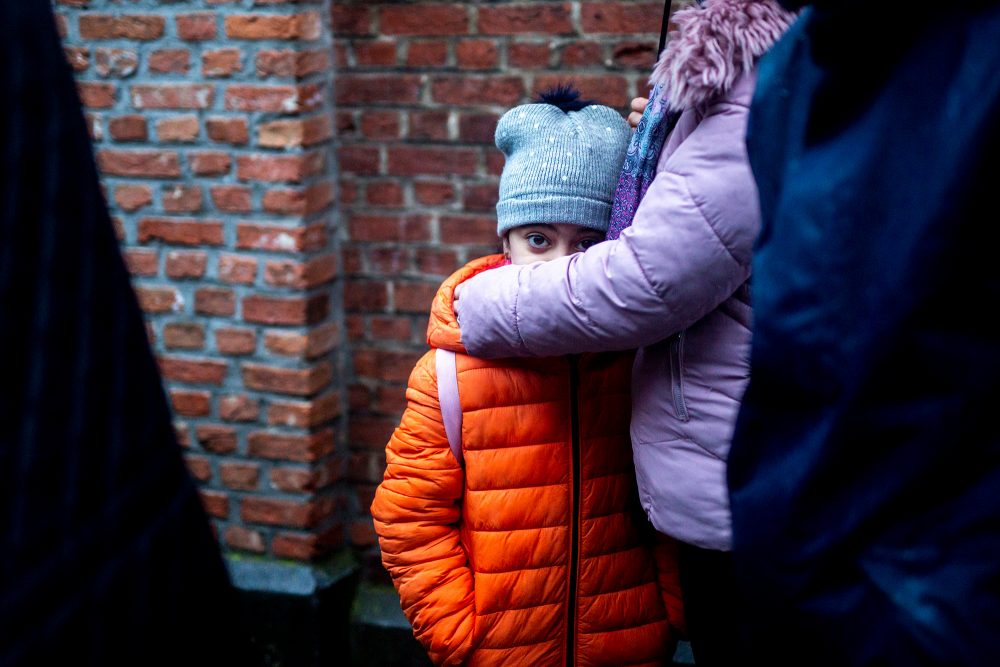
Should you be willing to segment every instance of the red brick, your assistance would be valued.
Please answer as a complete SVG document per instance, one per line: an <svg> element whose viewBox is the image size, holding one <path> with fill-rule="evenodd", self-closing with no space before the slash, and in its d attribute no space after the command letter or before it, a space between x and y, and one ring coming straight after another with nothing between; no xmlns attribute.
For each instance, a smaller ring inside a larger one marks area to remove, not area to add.
<svg viewBox="0 0 1000 667"><path fill-rule="evenodd" d="M474 175L478 165L478 153L475 149L454 147L408 146L394 146L389 149L388 158L388 174L393 175Z"/></svg>
<svg viewBox="0 0 1000 667"><path fill-rule="evenodd" d="M159 254L155 251L151 250L133 249L127 249L124 253L124 257L130 274L134 276L155 276L158 272L158 264Z"/></svg>
<svg viewBox="0 0 1000 667"><path fill-rule="evenodd" d="M198 14L189 14L177 16L175 20L176 25L177 35L180 39L190 41L202 41L214 39L217 33L216 26L216 18L214 14L208 13L200 13Z"/></svg>
<svg viewBox="0 0 1000 667"><path fill-rule="evenodd" d="M352 416L349 421L348 440L352 447L365 448L376 450L383 450L397 424L397 419L385 417L363 416Z"/></svg>
<svg viewBox="0 0 1000 667"><path fill-rule="evenodd" d="M549 67L551 46L549 42L543 43L513 43L509 45L508 52L508 64L512 67L532 69L544 69Z"/></svg>
<svg viewBox="0 0 1000 667"><path fill-rule="evenodd" d="M367 547L374 546L377 542L377 536L374 530L373 524L371 518L366 518L353 520L349 527L349 539L352 545L359 547Z"/></svg>
<svg viewBox="0 0 1000 667"><path fill-rule="evenodd" d="M498 63L498 48L496 42L488 40L467 40L459 43L456 47L456 60L460 69L475 69L482 70L495 68Z"/></svg>
<svg viewBox="0 0 1000 667"><path fill-rule="evenodd" d="M289 287L297 289L308 289L325 284L333 280L337 275L337 255L326 255L314 258L304 263L291 260L276 260L268 261L265 266L265 283L279 287Z"/></svg>
<svg viewBox="0 0 1000 667"><path fill-rule="evenodd" d="M187 279L198 279L204 277L207 260L207 254L201 251L172 251L167 255L166 266L166 275L174 280Z"/></svg>
<svg viewBox="0 0 1000 667"><path fill-rule="evenodd" d="M235 296L232 290L224 288L204 287L195 291L195 311L199 314L213 316L232 316L235 312Z"/></svg>
<svg viewBox="0 0 1000 667"><path fill-rule="evenodd" d="M206 482L210 480L212 476L211 463L207 458L199 456L189 455L185 455L184 459L189 472L196 479L201 482Z"/></svg>
<svg viewBox="0 0 1000 667"><path fill-rule="evenodd" d="M388 247L377 247L368 249L369 271L385 275L395 275L410 271L411 261L411 249L394 246Z"/></svg>
<svg viewBox="0 0 1000 667"><path fill-rule="evenodd" d="M255 294L244 298L242 302L242 314L244 321L263 324L278 325L295 325L314 324L326 318L329 312L329 300L326 294L319 294L306 298L281 298Z"/></svg>
<svg viewBox="0 0 1000 667"><path fill-rule="evenodd" d="M447 42L440 40L430 40L426 41L414 41L410 42L407 53L406 63L408 67L439 67L445 65L447 59L448 49Z"/></svg>
<svg viewBox="0 0 1000 667"><path fill-rule="evenodd" d="M92 113L84 113L86 127L92 141L95 142L102 141L104 137L103 118L100 114Z"/></svg>
<svg viewBox="0 0 1000 667"><path fill-rule="evenodd" d="M439 225L441 239L447 239L449 243L472 244L486 244L495 242L497 238L496 233L496 221L494 217L478 216L443 216L440 220Z"/></svg>
<svg viewBox="0 0 1000 667"><path fill-rule="evenodd" d="M95 69L99 76L104 77L124 78L130 76L136 72L139 60L137 52L133 49L111 48L96 48L94 54Z"/></svg>
<svg viewBox="0 0 1000 667"><path fill-rule="evenodd" d="M445 110L434 110L432 111L414 111L409 113L409 138L421 140L445 140L449 138L449 112Z"/></svg>
<svg viewBox="0 0 1000 667"><path fill-rule="evenodd" d="M295 501L261 497L246 497L241 500L240 508L242 521L249 523L258 523L270 525L280 525L301 528L308 528L315 525L326 516L328 509L332 509L328 503L320 503L315 498L307 501Z"/></svg>
<svg viewBox="0 0 1000 667"><path fill-rule="evenodd" d="M314 250L325 246L327 241L325 225L320 224L303 227L285 227L245 223L237 225L237 249L263 250L278 252L300 252Z"/></svg>
<svg viewBox="0 0 1000 667"><path fill-rule="evenodd" d="M206 450L218 454L230 454L236 451L237 447L237 438L236 431L229 427L213 425L200 425L196 427L196 437L200 445Z"/></svg>
<svg viewBox="0 0 1000 667"><path fill-rule="evenodd" d="M632 69L644 67L655 60L656 48L656 43L652 41L638 42L622 42L615 45L612 54L612 59L615 65L619 67Z"/></svg>
<svg viewBox="0 0 1000 667"><path fill-rule="evenodd" d="M422 85L420 75L398 74L341 74L335 79L336 97L339 104L344 105L360 104L364 105L381 103L402 104L411 104L419 102ZM475 102L480 103L479 99L473 98Z"/></svg>
<svg viewBox="0 0 1000 667"><path fill-rule="evenodd" d="M213 86L197 84L159 84L157 85L132 85L131 90L131 96L132 106L137 109L205 109L212 106L215 92Z"/></svg>
<svg viewBox="0 0 1000 667"><path fill-rule="evenodd" d="M220 418L226 421L237 422L254 422L258 420L260 406L257 401L245 395L226 395L219 398L219 414Z"/></svg>
<svg viewBox="0 0 1000 667"><path fill-rule="evenodd" d="M231 158L227 153L209 152L193 153L188 154L188 159L192 170L195 175L206 176L223 175L228 173L231 168Z"/></svg>
<svg viewBox="0 0 1000 667"><path fill-rule="evenodd" d="M406 382L416 363L422 355L422 351L400 351L365 348L356 348L352 355L355 373L357 377L393 382Z"/></svg>
<svg viewBox="0 0 1000 667"><path fill-rule="evenodd" d="M367 215L353 214L349 222L349 230L351 241L429 241L431 237L430 219L426 216L411 215L407 216L375 215Z"/></svg>
<svg viewBox="0 0 1000 667"><path fill-rule="evenodd" d="M589 33L648 33L650 26L650 17L659 17L662 13L662 3L652 2L585 2L581 4L580 21L583 31Z"/></svg>
<svg viewBox="0 0 1000 667"><path fill-rule="evenodd" d="M205 490L204 489L199 491L202 503L207 514L214 517L223 519L228 518L229 512L229 500L227 495L221 492Z"/></svg>
<svg viewBox="0 0 1000 667"><path fill-rule="evenodd" d="M242 69L242 50L234 48L225 48L222 49L207 51L202 54L202 73L204 77L216 78L229 77L238 72Z"/></svg>
<svg viewBox="0 0 1000 667"><path fill-rule="evenodd" d="M184 245L221 245L223 241L222 232L222 223L215 221L207 221L188 219L144 218L138 223L138 239L140 243L145 243L151 240L158 240L170 243Z"/></svg>
<svg viewBox="0 0 1000 667"><path fill-rule="evenodd" d="M499 119L498 115L490 113L463 113L460 118L459 125L459 137L462 142L468 143L493 144L497 124Z"/></svg>
<svg viewBox="0 0 1000 667"><path fill-rule="evenodd" d="M227 546L233 549L261 554L265 552L266 548L263 536L259 531L253 530L237 525L231 525L226 527L224 534L224 540Z"/></svg>
<svg viewBox="0 0 1000 667"><path fill-rule="evenodd" d="M490 211L494 210L498 200L499 195L498 191L499 187L498 183L489 183L487 184L466 184L464 188L463 197L463 209L470 211Z"/></svg>
<svg viewBox="0 0 1000 667"><path fill-rule="evenodd" d="M90 63L90 50L85 47L76 47L68 46L64 48L64 54L67 60L75 72L82 72L88 70Z"/></svg>
<svg viewBox="0 0 1000 667"><path fill-rule="evenodd" d="M311 401L285 402L274 401L270 404L267 416L269 424L297 428L309 428L321 425L341 415L341 398L339 393L334 392L320 396Z"/></svg>
<svg viewBox="0 0 1000 667"><path fill-rule="evenodd" d="M409 318L398 316L388 316L384 317L371 317L371 335L374 340L391 340L404 342L409 341L412 337L412 324Z"/></svg>
<svg viewBox="0 0 1000 667"><path fill-rule="evenodd" d="M285 190L270 190L265 193L262 200L262 208L268 212L285 215L311 215L327 209L331 206L334 200L334 192L332 183L324 182L303 189Z"/></svg>
<svg viewBox="0 0 1000 667"><path fill-rule="evenodd" d="M210 384L221 385L225 377L228 365L223 362L213 360L165 357L159 359L161 372L166 379L195 384Z"/></svg>
<svg viewBox="0 0 1000 667"><path fill-rule="evenodd" d="M602 44L595 42L576 42L564 46L562 50L562 64L567 67L599 66L603 65L604 57Z"/></svg>
<svg viewBox="0 0 1000 667"><path fill-rule="evenodd" d="M230 39L257 40L313 40L320 36L321 26L319 16L316 12L306 12L298 14L276 15L230 15L225 17L225 34Z"/></svg>
<svg viewBox="0 0 1000 667"><path fill-rule="evenodd" d="M111 108L115 105L116 85L109 83L85 82L78 82L77 85L81 101L84 107L91 108Z"/></svg>
<svg viewBox="0 0 1000 667"><path fill-rule="evenodd" d="M357 146L342 146L338 148L337 153L338 165L342 173L348 173L358 175L374 175L379 173L380 167L380 155L377 147L370 145L361 145Z"/></svg>
<svg viewBox="0 0 1000 667"><path fill-rule="evenodd" d="M322 114L302 119L272 121L258 125L258 131L257 142L259 146L269 148L284 148L316 145L330 139L333 135L333 128L329 114Z"/></svg>
<svg viewBox="0 0 1000 667"><path fill-rule="evenodd" d="M335 2L332 8L332 24L334 33L338 35L359 36L371 34L372 30L371 10L363 5L343 5Z"/></svg>
<svg viewBox="0 0 1000 667"><path fill-rule="evenodd" d="M612 75L579 75L573 77L573 82L580 90L583 98L590 99L615 108L623 106L627 99L628 83L624 76ZM543 75L535 77L533 88L534 94L554 87L565 82L565 76L554 74L552 75Z"/></svg>
<svg viewBox="0 0 1000 667"><path fill-rule="evenodd" d="M189 429L187 423L183 422L174 422L174 429L175 437L179 445L184 448L191 448L191 442L189 434Z"/></svg>
<svg viewBox="0 0 1000 667"><path fill-rule="evenodd" d="M297 64L297 53L289 49L282 50L263 50L258 53L255 61L256 71L258 78L277 77L293 77L298 75Z"/></svg>
<svg viewBox="0 0 1000 667"><path fill-rule="evenodd" d="M105 174L114 176L174 177L181 176L179 159L176 152L168 151L129 151L103 150L98 152L97 159L100 170Z"/></svg>
<svg viewBox="0 0 1000 667"><path fill-rule="evenodd" d="M381 33L393 35L454 35L467 33L470 28L466 9L463 3L435 4L425 4L421 3L395 6L383 6L379 9Z"/></svg>
<svg viewBox="0 0 1000 667"><path fill-rule="evenodd" d="M161 142L192 142L197 140L200 129L198 119L195 115L185 115L159 119L156 123L157 139Z"/></svg>
<svg viewBox="0 0 1000 667"><path fill-rule="evenodd" d="M164 187L161 194L161 203L165 212L170 213L190 213L199 211L202 206L202 202L203 198L201 188L196 186L176 185Z"/></svg>
<svg viewBox="0 0 1000 667"><path fill-rule="evenodd" d="M449 275L458 269L460 265L457 254L454 251L435 248L419 248L416 252L416 263L418 271L422 273L435 275L443 278Z"/></svg>
<svg viewBox="0 0 1000 667"><path fill-rule="evenodd" d="M400 137L401 125L400 114L395 111L386 111L374 109L364 113L361 117L361 131L363 136L370 139L394 139Z"/></svg>
<svg viewBox="0 0 1000 667"><path fill-rule="evenodd" d="M214 205L219 211L242 213L250 212L252 207L251 198L251 192L249 188L241 186L217 186L210 189L210 195Z"/></svg>
<svg viewBox="0 0 1000 667"><path fill-rule="evenodd" d="M386 308L388 304L388 287L385 282L353 280L348 282L344 294L344 307L349 310L380 311Z"/></svg>
<svg viewBox="0 0 1000 667"><path fill-rule="evenodd" d="M185 416L204 416L209 414L211 393L207 392L176 390L172 390L170 393L173 409L177 414Z"/></svg>
<svg viewBox="0 0 1000 667"><path fill-rule="evenodd" d="M216 348L221 354L237 356L252 354L256 348L256 334L253 330L245 329L219 329L215 331Z"/></svg>
<svg viewBox="0 0 1000 667"><path fill-rule="evenodd" d="M138 15L97 14L84 14L79 17L79 30L81 38L88 40L119 39L150 40L158 39L164 35L165 19L161 16Z"/></svg>
<svg viewBox="0 0 1000 667"><path fill-rule="evenodd" d="M249 389L299 396L311 396L330 384L333 376L332 366L326 362L322 362L303 369L272 367L259 364L246 363L242 365L242 373L244 384Z"/></svg>
<svg viewBox="0 0 1000 667"><path fill-rule="evenodd" d="M172 322L164 325L163 332L164 345L170 349L180 349L199 350L204 347L205 337L205 333L203 325L195 323Z"/></svg>
<svg viewBox="0 0 1000 667"><path fill-rule="evenodd" d="M481 7L479 11L478 27L481 34L494 34L498 35L532 33L539 33L547 35L569 34L573 32L570 3L551 4L547 3L527 3L525 4ZM645 29L649 25L646 17L640 25Z"/></svg>
<svg viewBox="0 0 1000 667"><path fill-rule="evenodd" d="M295 51L294 56L292 75L301 78L313 74L327 72L331 67L331 59L329 51L324 48L306 51ZM258 59L263 54L258 54Z"/></svg>
<svg viewBox="0 0 1000 667"><path fill-rule="evenodd" d="M230 489L247 491L257 489L259 485L260 471L260 466L256 464L246 463L222 463L219 468L220 475L220 479L223 485Z"/></svg>
<svg viewBox="0 0 1000 667"><path fill-rule="evenodd" d="M308 435L294 435L261 431L252 433L248 437L248 455L257 458L309 462L317 460L333 451L335 442L334 433L331 429L324 429Z"/></svg>
<svg viewBox="0 0 1000 667"><path fill-rule="evenodd" d="M158 313L181 312L184 306L184 300L177 291L171 287L154 287L136 286L135 290L141 309L147 313Z"/></svg>
<svg viewBox="0 0 1000 667"><path fill-rule="evenodd" d="M269 476L271 486L276 489L287 493L310 493L320 488L322 482L321 477L322 473L318 470L282 467L272 469Z"/></svg>
<svg viewBox="0 0 1000 667"><path fill-rule="evenodd" d="M323 168L324 161L322 152L313 152L299 155L242 155L237 157L237 177L241 180L247 180L267 182L300 182L308 177L317 173Z"/></svg>
<svg viewBox="0 0 1000 667"><path fill-rule="evenodd" d="M519 76L467 76L439 76L433 78L431 86L433 100L438 103L461 106L489 104L512 106L521 100L525 92L524 81Z"/></svg>
<svg viewBox="0 0 1000 667"><path fill-rule="evenodd" d="M340 523L336 523L319 534L310 533L304 534L295 534L284 532L279 533L272 539L272 552L275 557L286 558L308 561L322 557L330 552L343 546L344 542L343 527Z"/></svg>
<svg viewBox="0 0 1000 667"><path fill-rule="evenodd" d="M356 42L353 49L355 56L355 60L356 66L363 67L387 67L395 65L397 56L395 41L371 41L369 42Z"/></svg>
<svg viewBox="0 0 1000 667"><path fill-rule="evenodd" d="M236 145L244 145L248 143L249 137L248 124L246 118L220 118L208 118L205 122L206 133L211 140L215 142Z"/></svg>
<svg viewBox="0 0 1000 667"><path fill-rule="evenodd" d="M397 208L401 207L404 203L404 194L403 189L400 183L396 181L370 182L366 189L366 202L374 206Z"/></svg>
<svg viewBox="0 0 1000 667"><path fill-rule="evenodd" d="M455 201L455 190L453 185L447 182L431 181L418 182L413 183L414 195L419 203L430 206L438 206L448 204Z"/></svg>
<svg viewBox="0 0 1000 667"><path fill-rule="evenodd" d="M133 212L144 208L152 203L152 190L148 186L138 185L120 185L115 187L114 194L114 201L119 207L128 212Z"/></svg>
<svg viewBox="0 0 1000 667"><path fill-rule="evenodd" d="M382 385L377 388L377 403L379 412L391 414L400 414L407 408L407 402L404 390L400 387Z"/></svg>
<svg viewBox="0 0 1000 667"><path fill-rule="evenodd" d="M154 51L149 55L148 62L148 67L151 73L158 74L186 74L190 67L190 52L185 49L163 49Z"/></svg>
<svg viewBox="0 0 1000 667"><path fill-rule="evenodd" d="M218 274L219 280L227 283L244 284L253 284L255 280L257 269L257 263L255 259L237 255L220 255L218 262Z"/></svg>
<svg viewBox="0 0 1000 667"><path fill-rule="evenodd" d="M349 478L355 482L368 482L374 484L381 483L386 465L383 446L382 450L353 452L348 463L349 467Z"/></svg>

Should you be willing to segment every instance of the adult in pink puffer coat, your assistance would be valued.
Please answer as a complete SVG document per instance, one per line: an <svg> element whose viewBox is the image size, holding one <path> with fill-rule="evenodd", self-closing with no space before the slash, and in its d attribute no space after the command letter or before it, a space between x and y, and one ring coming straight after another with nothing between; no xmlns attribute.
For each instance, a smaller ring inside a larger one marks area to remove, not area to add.
<svg viewBox="0 0 1000 667"><path fill-rule="evenodd" d="M729 612L735 594L728 552L732 544L726 476L726 459L740 401L748 379L750 334L749 286L751 251L760 223L757 189L747 159L744 138L755 79L755 64L794 19L771 0L710 0L702 6L678 12L674 20L679 27L653 72L652 82L667 84L669 106L683 113L660 153L656 174L629 227L618 238L571 257L543 264L503 267L462 284L458 313L464 347L476 357L545 356L639 348L633 375L632 440L641 502L655 528L681 542L681 582L697 664L724 664L732 659L725 651L737 623Z"/></svg>

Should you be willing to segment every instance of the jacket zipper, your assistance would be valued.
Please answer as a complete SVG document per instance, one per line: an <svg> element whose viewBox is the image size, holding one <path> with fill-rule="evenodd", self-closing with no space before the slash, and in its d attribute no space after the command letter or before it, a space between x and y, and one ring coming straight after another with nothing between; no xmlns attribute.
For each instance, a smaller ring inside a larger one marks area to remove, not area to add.
<svg viewBox="0 0 1000 667"><path fill-rule="evenodd" d="M676 416L685 423L690 419L683 391L683 346L686 331L682 331L670 340L670 361L673 399Z"/></svg>
<svg viewBox="0 0 1000 667"><path fill-rule="evenodd" d="M579 549L579 532L581 493L581 462L579 424L579 376L578 357L572 355L569 359L570 367L571 431L572 447L571 451L573 472L571 482L573 497L571 533L570 573L567 623L567 667L573 667L575 663L576 634L577 588Z"/></svg>

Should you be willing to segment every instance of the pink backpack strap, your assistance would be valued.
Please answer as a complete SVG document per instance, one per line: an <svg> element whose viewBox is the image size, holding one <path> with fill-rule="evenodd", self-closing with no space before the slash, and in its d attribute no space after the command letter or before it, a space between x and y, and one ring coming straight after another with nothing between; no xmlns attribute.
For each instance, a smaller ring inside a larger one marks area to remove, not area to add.
<svg viewBox="0 0 1000 667"><path fill-rule="evenodd" d="M454 352L437 348L436 353L436 370L438 389L438 396L444 425L450 448L457 461L464 466L461 435L463 417L459 398L456 356Z"/></svg>

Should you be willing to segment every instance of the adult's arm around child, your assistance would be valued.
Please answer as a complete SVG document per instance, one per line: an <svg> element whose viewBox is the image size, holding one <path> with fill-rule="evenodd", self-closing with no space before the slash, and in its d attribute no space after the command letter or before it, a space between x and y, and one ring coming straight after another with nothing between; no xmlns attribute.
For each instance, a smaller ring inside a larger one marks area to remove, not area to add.
<svg viewBox="0 0 1000 667"><path fill-rule="evenodd" d="M732 295L749 277L752 244L759 228L759 207L756 188L745 154L746 107L729 103L715 104L655 177L631 225L617 240L599 244L583 253L545 263L499 268L462 283L458 309L463 343L470 355L488 358L516 356L551 356L572 353L630 349L655 343L694 324Z"/></svg>
<svg viewBox="0 0 1000 667"><path fill-rule="evenodd" d="M399 593L403 610L413 627L415 635L437 665L462 665L473 646L474 622L473 578L460 537L461 500L464 480L463 470L450 449L440 411L435 370L435 357L432 351L422 358L411 374L407 391L408 406L386 449L387 468L371 509L382 552L382 559Z"/></svg>

